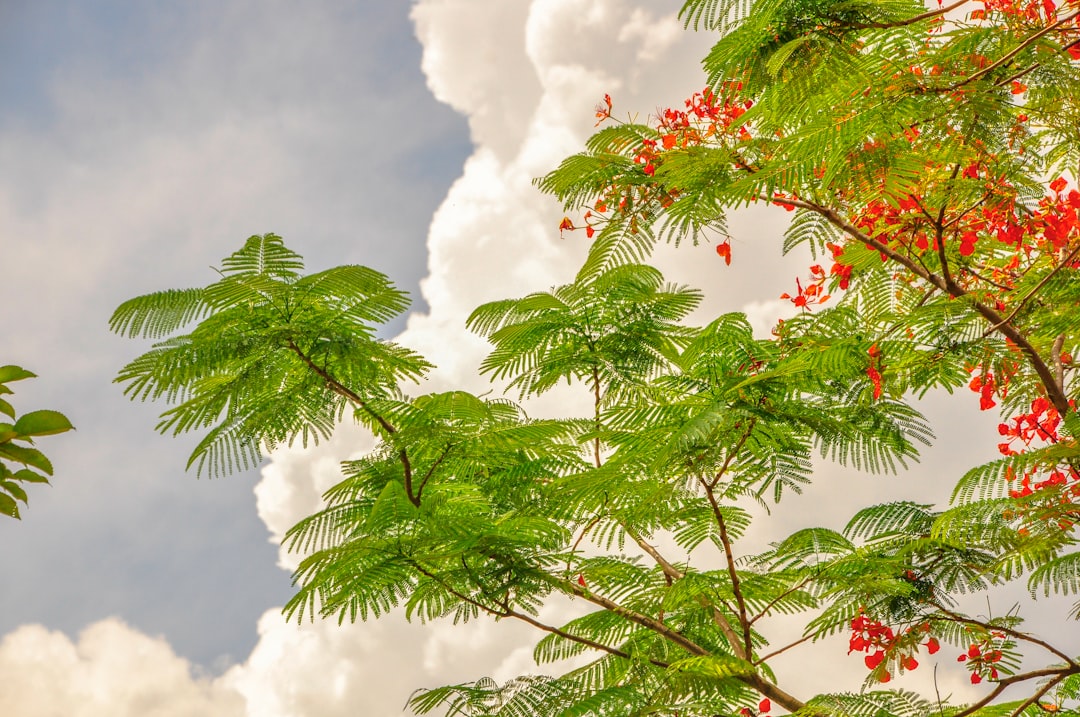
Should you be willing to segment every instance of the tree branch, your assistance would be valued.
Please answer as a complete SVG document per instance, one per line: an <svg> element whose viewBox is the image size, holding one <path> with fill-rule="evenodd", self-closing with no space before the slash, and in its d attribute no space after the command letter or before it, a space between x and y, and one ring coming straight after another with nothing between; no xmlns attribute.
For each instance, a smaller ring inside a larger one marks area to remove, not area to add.
<svg viewBox="0 0 1080 717"><path fill-rule="evenodd" d="M379 424L388 435L394 435L398 430L382 416L371 408L361 396L342 384L323 368L319 366L289 338L286 346L300 358L310 369L324 380L328 388L352 402L369 415ZM412 481L412 466L405 448L400 448L399 453L399 459L403 466L404 484L408 499L416 507L420 507L420 497L418 493L414 495Z"/></svg>
<svg viewBox="0 0 1080 717"><path fill-rule="evenodd" d="M1080 673L1080 665L1065 653L1046 642L1040 639L1007 627L993 625L953 612L935 601L934 607L947 617L949 621L972 625L988 631L995 631L1041 647L1045 649L1064 661L1071 668L1076 668ZM935 619L931 616L931 620Z"/></svg>
<svg viewBox="0 0 1080 717"><path fill-rule="evenodd" d="M737 657L749 661L750 655L746 653L741 644L740 638L727 618L721 610L708 602L707 597L703 595L698 597L698 602L704 607L711 610L714 622L732 648ZM650 544L634 531L624 524L623 528L632 539L649 555L656 561L665 575L672 580L678 580L683 578L685 574L664 558L655 547Z"/></svg>
<svg viewBox="0 0 1080 717"><path fill-rule="evenodd" d="M756 425L757 416L751 418L747 428L735 446L729 451L725 457L725 461L711 482L706 484L710 491L716 486L728 469L731 462L745 444Z"/></svg>
<svg viewBox="0 0 1080 717"><path fill-rule="evenodd" d="M1021 52L1041 37L1067 24L1080 15L1080 11L1073 13L1058 21L1039 30L1023 41L1015 48L994 62L961 81L936 91L948 92L958 89L1005 65Z"/></svg>
<svg viewBox="0 0 1080 717"><path fill-rule="evenodd" d="M955 298L966 298L974 309L998 331L1019 347L1038 376L1056 410L1064 416L1071 410L1066 396L1057 383L1053 371L1019 330L1003 319L997 311L974 298L959 285L923 268L903 254L898 252L879 240L863 232L830 208L806 200L784 199L784 203L811 210L820 214L833 224L854 238L870 246L892 260L900 264L919 277Z"/></svg>
<svg viewBox="0 0 1080 717"><path fill-rule="evenodd" d="M701 477L700 481L704 487L719 528L721 541L724 550L729 576L732 582L732 589L738 609L739 622L743 633L742 637L744 653L748 659L753 653L753 646L751 636L751 627L738 573L736 568L730 539L720 507L715 497L713 488Z"/></svg>
<svg viewBox="0 0 1080 717"><path fill-rule="evenodd" d="M1068 256L1060 262L1026 295L1021 300L1013 310L1002 320L1002 324L1009 323L1032 297L1036 295L1038 291L1042 289L1057 272L1075 259L1080 252L1080 243ZM991 326L984 336L997 329L997 326Z"/></svg>
<svg viewBox="0 0 1080 717"><path fill-rule="evenodd" d="M958 1L933 11L929 11L907 19L888 23L853 23L847 26L857 29L890 29L908 26L926 20L941 16L967 3L970 0L956 0Z"/></svg>

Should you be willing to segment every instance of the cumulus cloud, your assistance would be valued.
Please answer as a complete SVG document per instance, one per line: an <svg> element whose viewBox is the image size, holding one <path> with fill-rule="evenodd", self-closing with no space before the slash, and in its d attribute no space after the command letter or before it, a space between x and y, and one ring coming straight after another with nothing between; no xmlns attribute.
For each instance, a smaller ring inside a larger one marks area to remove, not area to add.
<svg viewBox="0 0 1080 717"><path fill-rule="evenodd" d="M176 655L164 639L147 636L116 619L107 619L88 626L74 641L59 631L50 631L39 625L24 625L0 640L0 713L25 717L240 717L245 714L243 699L237 691L217 680L198 676L191 664Z"/></svg>

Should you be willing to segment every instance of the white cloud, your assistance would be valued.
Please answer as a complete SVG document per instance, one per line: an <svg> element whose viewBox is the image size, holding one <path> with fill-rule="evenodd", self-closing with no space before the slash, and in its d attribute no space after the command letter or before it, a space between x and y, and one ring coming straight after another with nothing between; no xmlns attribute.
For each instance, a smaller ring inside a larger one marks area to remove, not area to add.
<svg viewBox="0 0 1080 717"><path fill-rule="evenodd" d="M175 654L164 639L149 637L114 618L90 625L73 641L62 633L48 630L38 625L23 626L5 636L0 643L0 713L22 717L239 717L245 714L241 695L218 681L196 676L190 664Z"/></svg>

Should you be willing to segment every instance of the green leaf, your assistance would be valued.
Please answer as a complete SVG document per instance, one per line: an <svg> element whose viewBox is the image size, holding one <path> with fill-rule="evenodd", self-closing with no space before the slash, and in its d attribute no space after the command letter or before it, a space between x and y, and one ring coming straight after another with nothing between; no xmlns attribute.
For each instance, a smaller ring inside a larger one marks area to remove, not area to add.
<svg viewBox="0 0 1080 717"><path fill-rule="evenodd" d="M24 489L15 482L8 480L0 480L0 487L14 498L26 504L28 501L28 497Z"/></svg>
<svg viewBox="0 0 1080 717"><path fill-rule="evenodd" d="M11 423L0 423L0 443L8 442L15 438L17 438L20 434Z"/></svg>
<svg viewBox="0 0 1080 717"><path fill-rule="evenodd" d="M0 493L0 513L20 520L19 510L16 501L4 493Z"/></svg>
<svg viewBox="0 0 1080 717"><path fill-rule="evenodd" d="M13 419L17 417L14 409L11 404L4 400L0 398L0 413L2 413Z"/></svg>
<svg viewBox="0 0 1080 717"><path fill-rule="evenodd" d="M57 434L74 429L67 417L57 411L47 410L37 410L23 415L15 422L14 429L19 435L28 436L40 436ZM1 431L4 424L0 424Z"/></svg>
<svg viewBox="0 0 1080 717"><path fill-rule="evenodd" d="M19 446L8 443L4 444L0 444L0 458L4 458L36 468L49 475L53 474L53 468L51 463L46 456L36 449Z"/></svg>
<svg viewBox="0 0 1080 717"><path fill-rule="evenodd" d="M48 478L33 471L25 468L17 471L12 474L12 479L30 483L40 483L49 484Z"/></svg>
<svg viewBox="0 0 1080 717"><path fill-rule="evenodd" d="M4 383L36 377L36 374L14 365L0 366L0 383Z"/></svg>

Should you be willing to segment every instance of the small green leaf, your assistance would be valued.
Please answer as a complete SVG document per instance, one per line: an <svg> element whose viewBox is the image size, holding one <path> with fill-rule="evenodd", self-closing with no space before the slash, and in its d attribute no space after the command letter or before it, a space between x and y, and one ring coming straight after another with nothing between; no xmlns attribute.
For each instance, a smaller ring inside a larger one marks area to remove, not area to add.
<svg viewBox="0 0 1080 717"><path fill-rule="evenodd" d="M38 450L17 445L0 443L0 458L5 458L31 467L36 468L49 475L53 475L53 468L51 462Z"/></svg>
<svg viewBox="0 0 1080 717"><path fill-rule="evenodd" d="M26 414L19 418L14 425L14 429L21 435L28 436L42 436L60 433L74 429L67 417L57 411L47 410L37 410ZM4 424L0 424L1 431Z"/></svg>
<svg viewBox="0 0 1080 717"><path fill-rule="evenodd" d="M28 502L28 497L24 489L15 482L6 480L4 481L0 481L0 487L14 498L24 503L24 504Z"/></svg>
<svg viewBox="0 0 1080 717"><path fill-rule="evenodd" d="M2 413L15 420L16 415L13 407L7 401L0 399L0 413Z"/></svg>
<svg viewBox="0 0 1080 717"><path fill-rule="evenodd" d="M12 474L12 479L30 483L40 483L49 484L49 481L47 477L28 469L23 468L17 471Z"/></svg>
<svg viewBox="0 0 1080 717"><path fill-rule="evenodd" d="M10 497L3 493L0 493L0 513L20 520L20 517L17 502Z"/></svg>
<svg viewBox="0 0 1080 717"><path fill-rule="evenodd" d="M0 443L5 443L19 436L19 433L11 423L0 423Z"/></svg>
<svg viewBox="0 0 1080 717"><path fill-rule="evenodd" d="M30 378L36 377L36 374L14 365L8 365L4 366L0 366L0 383L5 383Z"/></svg>

